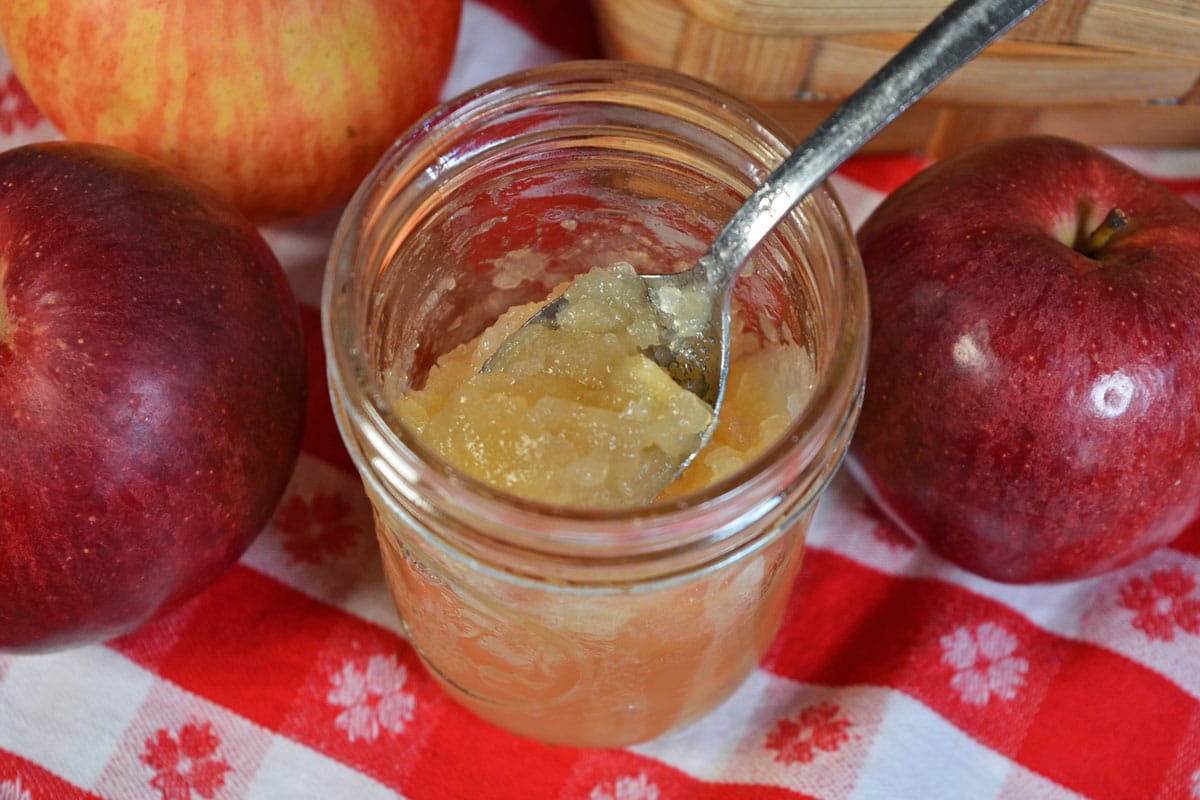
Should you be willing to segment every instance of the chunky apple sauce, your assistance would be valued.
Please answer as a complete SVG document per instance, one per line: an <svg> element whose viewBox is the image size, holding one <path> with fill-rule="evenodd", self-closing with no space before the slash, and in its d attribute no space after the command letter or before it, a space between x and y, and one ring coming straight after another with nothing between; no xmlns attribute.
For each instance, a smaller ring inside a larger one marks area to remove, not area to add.
<svg viewBox="0 0 1200 800"><path fill-rule="evenodd" d="M741 328L734 332L726 398L712 442L674 483L677 467L692 452L712 417L712 407L679 385L645 351L658 342L659 326L640 279L627 264L619 264L578 277L572 284L572 301L555 326L533 325L512 336L542 303L513 307L479 337L440 358L422 389L394 400L397 413L430 448L466 474L516 495L556 505L604 508L641 504L686 493L734 472L781 435L811 391L812 369L807 353L797 345L765 342ZM480 367L506 341L499 365L487 373Z"/></svg>

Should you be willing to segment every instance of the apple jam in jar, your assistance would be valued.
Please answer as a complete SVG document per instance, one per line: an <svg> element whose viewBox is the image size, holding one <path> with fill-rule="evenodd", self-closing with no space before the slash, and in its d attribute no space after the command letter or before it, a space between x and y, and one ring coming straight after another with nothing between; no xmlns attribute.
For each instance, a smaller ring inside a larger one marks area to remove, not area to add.
<svg viewBox="0 0 1200 800"><path fill-rule="evenodd" d="M802 558L805 533L820 494L839 465L857 418L865 369L867 313L865 282L851 231L828 187L809 196L765 242L734 288L740 332L759 354L803 353L802 388L748 369L750 389L792 400L776 436L715 476L649 502L596 508L511 494L450 464L397 409L424 387L437 361L481 335L512 306L543 300L552 289L596 267L623 262L644 273L679 271L692 266L739 204L794 144L766 117L709 85L656 68L607 61L565 63L519 73L487 84L438 108L394 145L350 202L335 235L322 303L332 400L341 430L373 505L386 577L408 638L448 694L486 720L521 735L557 744L608 748L644 741L699 717L726 699L753 669L777 632ZM722 411L722 425L755 426L760 403L745 401Z"/></svg>

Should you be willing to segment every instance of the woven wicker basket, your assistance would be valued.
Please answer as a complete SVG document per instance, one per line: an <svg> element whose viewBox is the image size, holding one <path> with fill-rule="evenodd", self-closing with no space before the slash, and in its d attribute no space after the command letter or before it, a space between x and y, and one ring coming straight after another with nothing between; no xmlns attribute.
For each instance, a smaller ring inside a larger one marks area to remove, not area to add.
<svg viewBox="0 0 1200 800"><path fill-rule="evenodd" d="M1051 0L896 121L868 146L868 150L920 150L939 157L986 139L1024 132L1054 133L1101 145L1200 146L1200 3L1190 0ZM839 0L592 0L603 45L611 57L670 67L714 82L759 105L802 136L946 5L944 0Z"/></svg>

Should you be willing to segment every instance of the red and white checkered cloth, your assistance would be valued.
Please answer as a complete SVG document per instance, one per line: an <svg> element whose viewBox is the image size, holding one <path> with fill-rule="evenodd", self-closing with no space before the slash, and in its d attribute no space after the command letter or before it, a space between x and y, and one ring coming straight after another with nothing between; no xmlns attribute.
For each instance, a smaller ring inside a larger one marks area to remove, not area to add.
<svg viewBox="0 0 1200 800"><path fill-rule="evenodd" d="M843 475L822 503L785 629L760 667L726 704L693 726L628 750L592 751L548 747L500 732L455 706L428 677L402 636L382 579L366 500L336 433L326 396L317 307L323 265L336 215L266 232L293 280L307 325L312 383L310 424L303 455L275 520L228 576L184 607L119 641L52 655L0 657L0 800L314 798L440 800L629 800L819 798L823 800L1200 799L1200 526L1152 557L1115 574L1065 585L1012 587L972 578L895 533ZM458 57L446 94L528 65L596 53L585 0L467 0ZM890 190L923 165L916 156L857 157L834 180L855 224ZM0 54L0 148L58 135L29 102ZM1124 150L1117 153L1200 204L1200 152Z"/></svg>

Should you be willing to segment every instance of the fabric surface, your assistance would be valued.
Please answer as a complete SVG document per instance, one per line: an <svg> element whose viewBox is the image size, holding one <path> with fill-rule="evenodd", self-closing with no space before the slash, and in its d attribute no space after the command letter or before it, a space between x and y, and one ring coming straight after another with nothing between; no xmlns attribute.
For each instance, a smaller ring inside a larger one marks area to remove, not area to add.
<svg viewBox="0 0 1200 800"><path fill-rule="evenodd" d="M879 516L843 473L822 502L784 629L760 667L725 705L688 728L627 750L593 751L548 747L498 731L454 705L430 679L404 640L383 582L367 502L338 437L327 400L318 322L319 286L336 212L292 227L265 230L302 302L310 352L312 408L304 452L275 519L227 577L175 612L118 641L46 656L0 656L0 800L314 798L669 800L687 798L954 799L1200 799L1200 529L1128 569L1093 579L1052 586L1009 587L971 577L904 538ZM458 56L446 96L521 67L597 52L585 4L550 0L467 0ZM858 224L885 193L924 165L917 155L857 157L833 179L852 219ZM0 59L0 148L56 136ZM1200 204L1200 152L1121 150L1117 154Z"/></svg>

